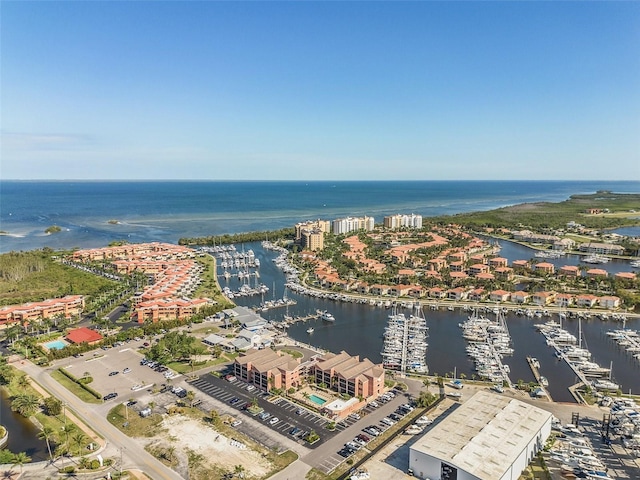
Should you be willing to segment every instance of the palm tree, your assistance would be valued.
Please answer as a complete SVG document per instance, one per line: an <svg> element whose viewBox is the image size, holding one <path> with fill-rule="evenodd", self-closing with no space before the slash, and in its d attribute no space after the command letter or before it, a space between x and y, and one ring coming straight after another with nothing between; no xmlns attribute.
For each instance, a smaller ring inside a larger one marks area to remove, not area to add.
<svg viewBox="0 0 640 480"><path fill-rule="evenodd" d="M26 388L30 386L30 382L28 376L26 375L21 375L17 380L17 384L22 390L26 390Z"/></svg>
<svg viewBox="0 0 640 480"><path fill-rule="evenodd" d="M50 461L53 461L53 457L51 449L50 440L53 434L53 430L52 428L48 426L44 426L42 430L38 433L38 438L43 439L45 440L47 447L50 459Z"/></svg>
<svg viewBox="0 0 640 480"><path fill-rule="evenodd" d="M29 417L35 413L39 406L39 399L35 395L21 394L16 396L12 402L11 405L12 410L16 411L20 414L25 417Z"/></svg>
<svg viewBox="0 0 640 480"><path fill-rule="evenodd" d="M87 437L86 436L82 431L79 431L73 435L72 439L76 445L76 449L77 448L79 453L81 450L81 445L85 442Z"/></svg>
<svg viewBox="0 0 640 480"><path fill-rule="evenodd" d="M19 452L14 455L14 459L13 460L14 462L12 466L20 466L20 475L22 475L23 470L23 466L25 463L29 463L32 459L24 452Z"/></svg>

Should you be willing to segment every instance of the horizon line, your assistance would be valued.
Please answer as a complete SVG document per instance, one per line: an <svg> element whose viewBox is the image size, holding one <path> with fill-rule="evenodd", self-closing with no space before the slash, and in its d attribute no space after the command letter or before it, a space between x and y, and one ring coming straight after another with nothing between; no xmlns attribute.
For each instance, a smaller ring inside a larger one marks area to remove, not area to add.
<svg viewBox="0 0 640 480"><path fill-rule="evenodd" d="M489 178L485 179L194 179L160 179L148 178L142 179L128 178L111 179L89 178L39 178L35 179L21 178L1 178L0 182L6 181L27 182L143 182L197 182L201 183L208 182L260 182L264 183L275 182L339 183L354 182L367 182L371 183L376 182L411 182L415 183L422 182L591 182L595 183L600 182L623 182L627 183L640 182L640 179L536 179L525 179L521 178L503 179L493 179Z"/></svg>

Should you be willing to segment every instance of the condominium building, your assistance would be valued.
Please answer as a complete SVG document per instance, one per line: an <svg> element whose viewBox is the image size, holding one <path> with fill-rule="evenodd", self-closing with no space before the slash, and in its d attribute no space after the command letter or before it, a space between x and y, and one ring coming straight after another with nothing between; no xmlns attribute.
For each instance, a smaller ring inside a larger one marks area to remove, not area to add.
<svg viewBox="0 0 640 480"><path fill-rule="evenodd" d="M298 360L294 360L291 356L274 351L268 347L264 349L252 349L241 355L234 360L234 372L235 376L264 390L269 391L274 388L287 390L298 386L300 381L301 374L305 375Z"/></svg>
<svg viewBox="0 0 640 480"><path fill-rule="evenodd" d="M60 298L49 299L39 302L32 302L19 305L11 305L0 307L0 325L12 323L19 323L23 324L31 321L49 319L57 317L69 318L80 315L84 308L84 297L80 295L71 295Z"/></svg>
<svg viewBox="0 0 640 480"><path fill-rule="evenodd" d="M596 254L609 254L620 255L624 254L624 247L617 245L613 244L603 243L590 242L581 244L579 248L581 252Z"/></svg>
<svg viewBox="0 0 640 480"><path fill-rule="evenodd" d="M405 227L418 229L422 229L422 216L420 215L412 214L408 215L404 214L398 214L390 216L384 216L384 228L395 229Z"/></svg>
<svg viewBox="0 0 640 480"><path fill-rule="evenodd" d="M374 217L363 216L365 217L353 217L339 218L332 221L332 233L338 235L360 230L371 231L374 229Z"/></svg>
<svg viewBox="0 0 640 480"><path fill-rule="evenodd" d="M367 359L359 360L359 356L352 356L343 351L339 354L328 353L318 358L316 363L312 368L312 373L317 384L324 384L340 393L346 393L354 397L361 397L365 400L370 397L376 397L383 393L385 373L381 365L377 365Z"/></svg>
<svg viewBox="0 0 640 480"><path fill-rule="evenodd" d="M324 233L330 233L330 222L327 220L322 220L318 219L318 220L309 221L297 223L295 226L295 240L299 242L302 238L304 231L310 232L311 231L318 231Z"/></svg>
<svg viewBox="0 0 640 480"><path fill-rule="evenodd" d="M318 229L314 230L303 230L301 233L301 238L300 240L302 245L305 250L318 251L322 250L324 247L324 232Z"/></svg>

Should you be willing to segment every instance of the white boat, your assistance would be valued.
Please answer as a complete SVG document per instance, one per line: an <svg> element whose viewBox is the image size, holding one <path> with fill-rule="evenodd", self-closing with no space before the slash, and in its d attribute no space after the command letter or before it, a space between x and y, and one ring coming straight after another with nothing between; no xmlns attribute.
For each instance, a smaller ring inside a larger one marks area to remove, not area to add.
<svg viewBox="0 0 640 480"><path fill-rule="evenodd" d="M634 268L640 268L640 260L635 260L630 262L630 266Z"/></svg>
<svg viewBox="0 0 640 480"><path fill-rule="evenodd" d="M423 432L423 428L422 428L419 426L415 425L411 425L405 430L405 434L411 435L415 435L419 434Z"/></svg>
<svg viewBox="0 0 640 480"><path fill-rule="evenodd" d="M333 322L335 321L335 317L329 312L327 311L323 311L320 316L321 319L325 321Z"/></svg>
<svg viewBox="0 0 640 480"><path fill-rule="evenodd" d="M314 332L314 328L312 327L310 327L305 331L310 334Z"/></svg>
<svg viewBox="0 0 640 480"><path fill-rule="evenodd" d="M595 254L597 255L592 255L584 258L581 260L585 263L598 264L608 263L610 260L610 258L600 255Z"/></svg>

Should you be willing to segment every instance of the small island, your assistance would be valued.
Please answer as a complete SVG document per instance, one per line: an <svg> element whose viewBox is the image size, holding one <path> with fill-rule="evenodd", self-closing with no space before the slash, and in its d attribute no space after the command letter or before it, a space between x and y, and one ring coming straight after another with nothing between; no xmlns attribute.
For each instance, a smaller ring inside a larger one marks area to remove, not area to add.
<svg viewBox="0 0 640 480"><path fill-rule="evenodd" d="M119 225L121 222L119 220L113 219L109 219L107 223L113 225Z"/></svg>
<svg viewBox="0 0 640 480"><path fill-rule="evenodd" d="M60 227L56 225L49 226L45 231L46 234L58 233L59 232L62 230L61 227Z"/></svg>

